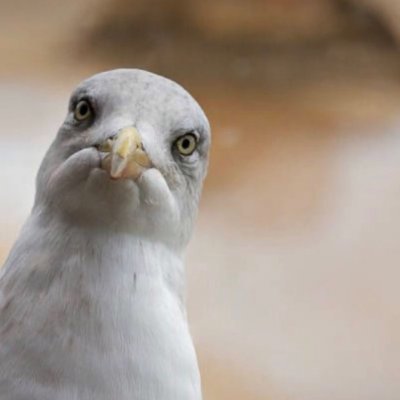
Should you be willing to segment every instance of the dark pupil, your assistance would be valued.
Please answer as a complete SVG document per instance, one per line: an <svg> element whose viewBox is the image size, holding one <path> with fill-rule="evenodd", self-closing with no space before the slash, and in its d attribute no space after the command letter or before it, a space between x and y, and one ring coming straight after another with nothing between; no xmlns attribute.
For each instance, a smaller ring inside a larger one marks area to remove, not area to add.
<svg viewBox="0 0 400 400"><path fill-rule="evenodd" d="M81 116L85 116L88 112L89 109L88 108L87 104L84 104L80 105L80 106L78 111Z"/></svg>
<svg viewBox="0 0 400 400"><path fill-rule="evenodd" d="M188 149L190 146L190 140L188 139L184 139L182 142L182 146L184 149Z"/></svg>

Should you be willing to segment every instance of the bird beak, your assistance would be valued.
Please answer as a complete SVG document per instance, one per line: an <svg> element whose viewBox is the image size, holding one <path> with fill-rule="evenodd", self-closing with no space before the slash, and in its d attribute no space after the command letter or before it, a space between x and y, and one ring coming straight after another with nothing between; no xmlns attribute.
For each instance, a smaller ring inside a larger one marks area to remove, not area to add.
<svg viewBox="0 0 400 400"><path fill-rule="evenodd" d="M115 137L108 139L99 146L98 148L100 152L106 153L105 157L103 157L101 167L110 174L111 178L116 179L124 178L137 179L143 171L151 167L153 165L144 149L140 135L136 128L132 127L127 127L120 130Z"/></svg>

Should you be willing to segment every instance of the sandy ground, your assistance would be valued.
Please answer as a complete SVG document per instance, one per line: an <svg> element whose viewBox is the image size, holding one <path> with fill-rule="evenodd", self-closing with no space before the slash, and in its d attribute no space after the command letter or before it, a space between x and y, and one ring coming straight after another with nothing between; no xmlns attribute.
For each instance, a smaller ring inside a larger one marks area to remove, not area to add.
<svg viewBox="0 0 400 400"><path fill-rule="evenodd" d="M194 83L188 87L200 100L212 122L214 138L211 164L196 231L188 253L189 312L192 329L200 359L206 399L241 399L346 400L373 399L392 400L400 398L399 368L400 350L399 295L400 178L400 84L395 76L378 76L366 77L329 76L283 89L251 89L241 86ZM30 209L34 193L34 177L41 159L64 116L70 89L89 72L102 69L102 65L80 65L66 55L52 55L51 47L59 38L37 39L43 56L34 57L34 47L26 54L15 34L27 35L26 31L18 33L18 15L6 25L15 43L1 35L0 43L10 56L0 69L0 135L2 155L0 162L0 265L4 259ZM72 2L71 11L64 14L66 27L80 9ZM38 32L38 26L31 22L27 33Z"/></svg>

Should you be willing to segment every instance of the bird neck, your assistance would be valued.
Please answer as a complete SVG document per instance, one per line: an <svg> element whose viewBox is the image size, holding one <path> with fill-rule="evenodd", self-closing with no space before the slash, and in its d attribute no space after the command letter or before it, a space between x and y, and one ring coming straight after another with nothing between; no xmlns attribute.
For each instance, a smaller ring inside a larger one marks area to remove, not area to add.
<svg viewBox="0 0 400 400"><path fill-rule="evenodd" d="M73 286L77 281L78 277L91 287L97 287L104 291L116 293L127 288L126 282L136 282L142 279L160 282L179 301L180 305L184 310L184 267L182 254L163 243L136 236L130 233L98 229L91 227L77 226L59 218L44 218L42 213L33 213L26 223L7 261L5 266L28 269L33 268L41 269L48 274L62 274L66 285ZM17 256L24 253L23 259Z"/></svg>

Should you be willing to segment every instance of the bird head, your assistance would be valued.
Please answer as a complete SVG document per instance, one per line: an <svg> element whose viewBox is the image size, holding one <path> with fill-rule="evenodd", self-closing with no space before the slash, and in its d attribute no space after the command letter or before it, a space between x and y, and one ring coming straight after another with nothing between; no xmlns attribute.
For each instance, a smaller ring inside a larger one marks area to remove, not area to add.
<svg viewBox="0 0 400 400"><path fill-rule="evenodd" d="M43 161L37 177L37 190L34 210L50 214L75 225L106 228L127 233L146 236L178 245L188 240L197 210L203 180L206 174L210 141L210 127L204 112L190 94L173 81L142 70L121 69L98 74L82 82L71 95L67 116Z"/></svg>

